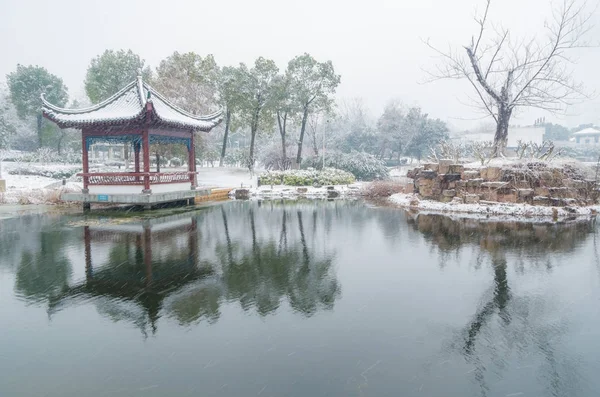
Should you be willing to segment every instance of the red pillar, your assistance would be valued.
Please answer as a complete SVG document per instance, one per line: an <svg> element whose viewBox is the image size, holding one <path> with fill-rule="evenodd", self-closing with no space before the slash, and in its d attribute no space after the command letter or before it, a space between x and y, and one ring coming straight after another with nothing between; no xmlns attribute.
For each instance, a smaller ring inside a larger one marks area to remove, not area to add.
<svg viewBox="0 0 600 397"><path fill-rule="evenodd" d="M134 144L134 172L139 174L140 170L140 145L137 141ZM139 181L139 176L136 176L134 180Z"/></svg>
<svg viewBox="0 0 600 397"><path fill-rule="evenodd" d="M150 186L150 161L149 138L149 132L146 128L143 132L142 141L143 158L144 164L144 174L145 172L144 181L144 193L151 193Z"/></svg>
<svg viewBox="0 0 600 397"><path fill-rule="evenodd" d="M196 172L195 155L195 145L194 132L192 131L191 135L189 151L188 152L189 156L188 157L188 167L190 174L191 189L195 189L196 187L196 175L195 170Z"/></svg>
<svg viewBox="0 0 600 397"><path fill-rule="evenodd" d="M134 169L136 173L139 173L140 171L140 146L137 144L135 144L134 147Z"/></svg>
<svg viewBox="0 0 600 397"><path fill-rule="evenodd" d="M86 136L85 132L82 132L82 154L83 172L84 174L88 174L89 172L89 168L88 149L86 142ZM88 176L84 175L83 179L83 187L84 193L88 193L88 186L89 180Z"/></svg>

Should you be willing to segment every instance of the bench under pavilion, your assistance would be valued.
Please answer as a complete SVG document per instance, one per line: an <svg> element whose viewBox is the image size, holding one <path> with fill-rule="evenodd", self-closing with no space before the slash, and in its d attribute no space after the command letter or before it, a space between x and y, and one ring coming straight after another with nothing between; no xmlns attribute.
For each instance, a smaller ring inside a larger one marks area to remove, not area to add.
<svg viewBox="0 0 600 397"><path fill-rule="evenodd" d="M72 128L82 130L82 155L83 171L80 175L83 180L83 189L81 193L65 193L62 200L83 202L84 209L89 209L92 203L102 203L142 205L149 209L154 204L193 200L197 194L195 150L195 132L208 132L222 121L222 112L218 111L209 115L203 116L194 115L174 105L139 77L114 95L98 104L83 109L65 109L51 104L42 96L42 111L44 116L62 128ZM91 146L96 143L127 144L133 148L134 166L132 172L90 172L88 155ZM184 144L188 149L188 171L170 172L150 172L150 144Z"/></svg>

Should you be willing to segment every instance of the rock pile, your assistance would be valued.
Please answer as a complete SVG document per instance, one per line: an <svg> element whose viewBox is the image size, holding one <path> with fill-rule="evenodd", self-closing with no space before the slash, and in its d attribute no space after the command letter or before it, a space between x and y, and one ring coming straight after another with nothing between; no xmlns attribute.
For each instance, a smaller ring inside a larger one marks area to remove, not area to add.
<svg viewBox="0 0 600 397"><path fill-rule="evenodd" d="M528 203L534 205L563 207L577 205L592 205L597 203L600 196L599 183L593 180L586 180L578 170L570 166L552 167L545 163L535 162L502 166L492 166L477 168L468 168L461 164L454 164L452 160L440 160L439 163L427 163L422 166L408 171L407 175L411 180L405 188L405 193L416 193L423 198L437 201L473 204L483 201L506 203Z"/></svg>

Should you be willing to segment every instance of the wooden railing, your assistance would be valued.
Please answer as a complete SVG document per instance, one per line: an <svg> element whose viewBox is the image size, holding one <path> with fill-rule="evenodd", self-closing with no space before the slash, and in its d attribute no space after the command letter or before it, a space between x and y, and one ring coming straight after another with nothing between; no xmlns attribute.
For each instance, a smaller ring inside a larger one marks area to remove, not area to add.
<svg viewBox="0 0 600 397"><path fill-rule="evenodd" d="M83 177L84 181L84 186L91 185L136 185L159 184L179 183L192 182L197 172L178 172L162 173L152 172L148 173L140 172L127 172L125 173L81 173L76 175Z"/></svg>

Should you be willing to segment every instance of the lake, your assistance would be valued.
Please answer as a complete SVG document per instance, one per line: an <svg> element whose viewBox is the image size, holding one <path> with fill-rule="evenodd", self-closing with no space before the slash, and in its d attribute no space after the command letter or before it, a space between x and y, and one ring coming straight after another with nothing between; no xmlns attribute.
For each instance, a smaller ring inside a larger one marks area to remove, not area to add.
<svg viewBox="0 0 600 397"><path fill-rule="evenodd" d="M192 211L162 211L152 214L35 214L0 220L0 396L94 397L99 396L329 396L600 396L600 235L595 221L553 223L480 221L410 213L394 208L376 208L358 201L228 202Z"/></svg>

